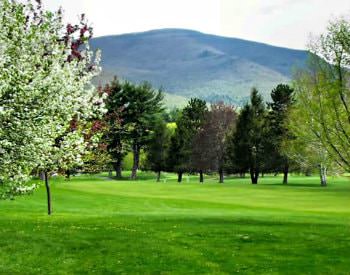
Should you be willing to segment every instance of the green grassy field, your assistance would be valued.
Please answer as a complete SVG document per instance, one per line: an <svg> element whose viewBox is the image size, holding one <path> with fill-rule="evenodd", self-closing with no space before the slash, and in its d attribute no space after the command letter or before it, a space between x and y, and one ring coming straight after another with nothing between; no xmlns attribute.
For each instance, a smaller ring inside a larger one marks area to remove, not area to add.
<svg viewBox="0 0 350 275"><path fill-rule="evenodd" d="M350 274L350 180L345 178L330 179L328 188L319 187L319 178L292 177L288 186L280 185L281 178L266 177L256 186L249 184L249 179L228 179L224 185L217 184L215 178L207 178L204 185L199 184L196 177L185 178L183 185L176 184L174 176L168 174L166 182L156 183L153 175L142 174L137 182L111 180L101 176L76 177L69 182L59 179L53 180L52 188L54 214L50 218L46 214L46 200L44 187L30 196L20 197L13 201L0 201L0 274L319 274Z"/></svg>

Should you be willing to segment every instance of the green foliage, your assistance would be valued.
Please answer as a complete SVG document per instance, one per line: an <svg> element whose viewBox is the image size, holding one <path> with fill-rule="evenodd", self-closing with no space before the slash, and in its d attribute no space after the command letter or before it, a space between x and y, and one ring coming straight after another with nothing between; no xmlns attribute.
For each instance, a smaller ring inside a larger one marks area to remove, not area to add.
<svg viewBox="0 0 350 275"><path fill-rule="evenodd" d="M307 68L303 70L299 70L295 76L296 103L290 117L290 124L294 134L297 138L294 145L288 147L297 149L293 151L289 150L289 154L301 163L308 163L308 165L332 168L341 167L346 170L350 170L350 154L348 149L350 144L350 99L348 95L350 92L350 74L348 69L350 65L350 23L343 18L338 18L330 23L326 33L322 35L316 40L310 42L310 60Z"/></svg>
<svg viewBox="0 0 350 275"><path fill-rule="evenodd" d="M272 101L268 104L269 110L266 121L266 141L265 148L268 153L265 155L266 159L265 164L265 170L279 172L283 170L288 173L289 161L283 150L283 145L290 140L294 139L294 138L288 125L288 114L294 101L293 97L294 91L290 86L283 84L279 84L271 91L271 97Z"/></svg>
<svg viewBox="0 0 350 275"><path fill-rule="evenodd" d="M250 102L243 107L238 118L236 129L232 134L228 142L228 149L230 152L230 162L234 170L238 172L245 172L249 170L252 178L252 183L257 183L259 173L263 171L266 150L265 149L266 138L265 131L265 123L266 111L262 96L258 92L255 88L253 88L251 94Z"/></svg>
<svg viewBox="0 0 350 275"><path fill-rule="evenodd" d="M117 172L119 178L123 159L131 147L133 154L133 177L136 177L136 172L139 166L141 150L151 141L154 128L159 115L163 113L163 93L159 90L155 90L147 83L143 83L139 85L133 84L129 82L120 82L115 78L111 83L104 88L109 95L106 104L108 111L106 118L109 128L106 134L106 139L109 150L113 158L114 166Z"/></svg>
<svg viewBox="0 0 350 275"><path fill-rule="evenodd" d="M177 127L174 134L171 138L168 155L167 162L167 166L168 170L173 171L182 172L191 170L191 165L190 160L192 149L194 135L195 136L201 126L208 111L205 101L197 98L194 98L189 101L187 106L183 110L177 121Z"/></svg>
<svg viewBox="0 0 350 275"><path fill-rule="evenodd" d="M172 123L167 123L167 127L169 131L171 134L172 136L175 132L177 127L176 122L170 122Z"/></svg>
<svg viewBox="0 0 350 275"><path fill-rule="evenodd" d="M122 88L122 95L125 100L124 107L120 117L126 129L126 137L130 139L132 143L138 146L142 146L146 145L150 138L154 123L157 119L157 116L163 111L163 107L162 103L163 97L162 91L157 91L152 88L149 83L144 83L140 85L136 85L128 82L124 82Z"/></svg>
<svg viewBox="0 0 350 275"><path fill-rule="evenodd" d="M124 109L125 104L127 104L127 101L123 93L123 87L121 82L115 77L112 82L104 87L104 91L108 94L106 101L106 106L107 112L104 118L104 121L106 125L106 130L104 136L104 141L107 145L107 149L109 153L111 158L111 162L113 166L116 170L121 169L122 163L123 158L127 155L127 145L125 141L126 131L126 126L124 122L121 118L121 113Z"/></svg>
<svg viewBox="0 0 350 275"><path fill-rule="evenodd" d="M166 164L168 149L170 142L170 131L166 123L160 117L155 123L153 132L150 141L146 147L146 156L145 168L159 173L166 170Z"/></svg>
<svg viewBox="0 0 350 275"><path fill-rule="evenodd" d="M131 171L133 166L133 153L131 152L129 152L123 157L122 162L122 169L126 171ZM146 164L147 166L146 159L146 154L143 149L142 151L141 149L140 154L140 166L141 168L145 167Z"/></svg>
<svg viewBox="0 0 350 275"><path fill-rule="evenodd" d="M90 150L84 155L84 160L83 158L84 163L82 167L81 167L83 172L85 173L94 174L103 172L111 169L111 165L112 161L111 157L107 150L106 146L104 143L100 143L100 144Z"/></svg>
<svg viewBox="0 0 350 275"><path fill-rule="evenodd" d="M163 120L168 123L175 123L178 119L181 114L182 110L178 108L173 108L171 109L166 109L164 113L163 111Z"/></svg>
<svg viewBox="0 0 350 275"><path fill-rule="evenodd" d="M122 164L122 169L126 171L128 171L132 169L133 161L133 156L132 152L128 152L123 159Z"/></svg>

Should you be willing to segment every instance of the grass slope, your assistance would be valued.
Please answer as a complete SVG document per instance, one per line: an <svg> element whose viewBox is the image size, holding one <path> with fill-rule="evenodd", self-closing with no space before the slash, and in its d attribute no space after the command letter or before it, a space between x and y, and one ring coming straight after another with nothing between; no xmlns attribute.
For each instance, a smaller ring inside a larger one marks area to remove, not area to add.
<svg viewBox="0 0 350 275"><path fill-rule="evenodd" d="M288 186L280 185L281 178L265 178L256 186L250 185L248 179L228 179L224 185L217 184L216 178L207 178L204 185L199 184L196 177L186 178L182 185L176 184L174 175L169 175L160 183L155 183L153 175L143 174L137 182L110 180L101 176L89 177L78 177L69 182L57 178L53 184L53 196L54 216L45 216L45 191L42 187L34 195L19 198L13 201L0 201L0 274L318 274L349 274L350 266L350 207L349 203L350 183L346 178L333 179L328 188L319 187L318 178L292 177Z"/></svg>
<svg viewBox="0 0 350 275"><path fill-rule="evenodd" d="M180 108L184 108L187 104L189 100L189 98L187 98L173 94L165 93L164 96L164 105L169 109Z"/></svg>

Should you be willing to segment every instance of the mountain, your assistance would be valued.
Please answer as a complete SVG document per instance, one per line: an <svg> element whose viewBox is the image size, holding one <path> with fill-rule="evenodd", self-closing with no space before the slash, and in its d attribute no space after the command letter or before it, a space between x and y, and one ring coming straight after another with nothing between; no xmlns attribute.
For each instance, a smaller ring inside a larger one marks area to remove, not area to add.
<svg viewBox="0 0 350 275"><path fill-rule="evenodd" d="M102 83L111 80L114 75L135 82L148 81L156 87L161 87L172 96L168 97L168 105L184 102L186 98L196 96L211 101L223 100L227 102L240 105L247 99L253 86L257 87L267 100L271 89L279 83L285 83L290 81L293 67L303 66L307 58L307 51L288 49L240 39L223 37L206 34L190 30L176 29L163 29L139 33L100 37L93 39L91 44L94 49L101 49L103 73L96 81Z"/></svg>

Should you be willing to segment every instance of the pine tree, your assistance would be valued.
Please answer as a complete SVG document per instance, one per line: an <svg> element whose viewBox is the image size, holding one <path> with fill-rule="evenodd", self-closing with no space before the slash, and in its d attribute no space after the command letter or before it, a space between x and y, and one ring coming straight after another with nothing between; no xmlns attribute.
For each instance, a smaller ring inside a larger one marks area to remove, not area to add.
<svg viewBox="0 0 350 275"><path fill-rule="evenodd" d="M293 103L293 89L287 85L279 84L276 88L272 90L271 94L272 102L268 104L270 110L267 117L267 128L266 149L269 152L266 155L266 161L269 165L268 169L275 172L283 171L284 176L283 179L283 183L287 185L288 179L288 175L290 162L287 156L283 154L281 148L284 141L293 137L288 127L287 122L288 112Z"/></svg>
<svg viewBox="0 0 350 275"><path fill-rule="evenodd" d="M193 140L196 134L199 130L204 120L205 116L208 111L206 104L206 102L198 98L194 98L189 101L187 105L182 111L181 115L177 118L177 127L173 136L171 139L167 162L168 170L178 173L178 182L181 182L183 173L193 171L193 167L191 165L191 159ZM203 175L201 172L201 179Z"/></svg>
<svg viewBox="0 0 350 275"><path fill-rule="evenodd" d="M122 113L127 102L125 95L124 96L123 86L116 77L115 77L111 83L105 86L104 90L108 95L106 100L106 104L107 112L104 119L106 123L107 127L104 138L107 144L107 149L111 157L113 167L115 171L117 178L122 178L122 162L127 153L125 146L126 126L124 122L121 118L121 113Z"/></svg>
<svg viewBox="0 0 350 275"><path fill-rule="evenodd" d="M157 173L157 182L161 181L160 180L161 172L166 170L166 161L168 149L170 141L170 132L168 128L166 123L161 119L163 118L159 118L155 123L154 129L149 143L146 148L146 168L147 168Z"/></svg>
<svg viewBox="0 0 350 275"><path fill-rule="evenodd" d="M230 161L233 166L233 170L243 173L249 170L252 183L257 184L258 183L259 173L264 169L265 151L265 139L266 135L264 133L265 129L264 125L266 112L262 97L254 87L251 93L250 102L243 106L238 118L236 129L231 136L228 142L231 148L230 153Z"/></svg>
<svg viewBox="0 0 350 275"><path fill-rule="evenodd" d="M149 83L143 83L139 85L135 85L128 82L123 84L123 95L127 99L122 113L121 118L126 128L126 137L130 144L133 154L133 164L131 176L131 179L136 179L140 161L140 155L141 149L145 147L151 138L153 128L159 114L163 112L163 95L162 91L153 89Z"/></svg>

